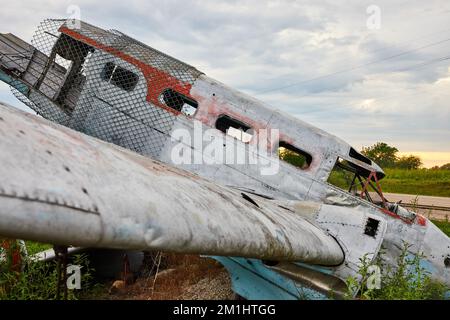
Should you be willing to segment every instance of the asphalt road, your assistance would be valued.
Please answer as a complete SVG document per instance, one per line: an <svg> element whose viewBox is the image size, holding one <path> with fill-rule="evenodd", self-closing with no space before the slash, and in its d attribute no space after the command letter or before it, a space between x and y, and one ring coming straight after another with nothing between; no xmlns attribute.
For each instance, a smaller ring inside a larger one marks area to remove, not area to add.
<svg viewBox="0 0 450 320"><path fill-rule="evenodd" d="M403 204L413 204L417 196L417 206L428 206L441 207L447 208L447 210L443 210L428 208L417 208L413 211L415 211L433 219L444 220L450 218L450 198L446 197L425 196L421 195L418 196L414 195L401 194L391 193L384 193L385 198L392 202L397 202L401 200Z"/></svg>

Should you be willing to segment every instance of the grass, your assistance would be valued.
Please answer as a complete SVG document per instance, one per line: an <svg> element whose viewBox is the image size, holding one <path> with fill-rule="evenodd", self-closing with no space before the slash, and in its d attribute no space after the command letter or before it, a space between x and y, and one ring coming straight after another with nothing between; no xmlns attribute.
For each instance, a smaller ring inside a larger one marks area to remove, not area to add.
<svg viewBox="0 0 450 320"><path fill-rule="evenodd" d="M449 289L447 285L437 282L431 278L431 274L427 270L421 266L420 262L423 257L421 254L411 256L408 252L410 246L404 242L404 246L399 256L395 267L383 263L383 259L384 251L383 250L373 263L365 256L360 260L359 274L362 280L361 282L355 277L350 277L347 279L348 291L347 298L353 298L356 291L355 298L365 300L444 300ZM379 271L378 276L378 285L368 285L374 283L376 275L371 271L375 266Z"/></svg>
<svg viewBox="0 0 450 320"><path fill-rule="evenodd" d="M385 169L386 176L380 182L383 192L418 195L450 197L450 170L440 170L420 169L416 170L396 169ZM328 181L332 184L345 189L347 188L351 181L352 175L347 174L341 170L333 170Z"/></svg>
<svg viewBox="0 0 450 320"><path fill-rule="evenodd" d="M450 237L450 222L445 221L441 221L433 220L431 221L448 236Z"/></svg>
<svg viewBox="0 0 450 320"><path fill-rule="evenodd" d="M27 254L32 255L49 249L52 248L52 245L48 244L38 243L39 242L26 241Z"/></svg>
<svg viewBox="0 0 450 320"><path fill-rule="evenodd" d="M57 276L56 262L37 262L29 260L29 258L24 258L22 271L11 267L10 258L5 259L7 260L0 263L0 300L51 300L56 298ZM74 300L81 299L93 289L97 286L93 284L93 269L89 266L89 262L86 255L76 255L71 257L73 264L82 266L81 280L82 290L68 290L68 300ZM7 258L11 252L5 252Z"/></svg>
<svg viewBox="0 0 450 320"><path fill-rule="evenodd" d="M380 183L384 192L401 193L406 194L450 197L450 170L440 170L420 169L416 170L394 169L385 169L386 176Z"/></svg>

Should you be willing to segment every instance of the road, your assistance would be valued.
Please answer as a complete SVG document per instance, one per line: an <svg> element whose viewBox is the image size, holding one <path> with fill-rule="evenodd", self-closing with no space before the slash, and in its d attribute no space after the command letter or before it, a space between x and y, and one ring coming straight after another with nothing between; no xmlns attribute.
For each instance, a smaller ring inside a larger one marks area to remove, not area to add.
<svg viewBox="0 0 450 320"><path fill-rule="evenodd" d="M385 198L392 202L396 202L401 201L404 206L412 209L415 211L433 219L444 220L450 218L450 198L446 197L425 196L421 195L418 196L414 195L391 193L384 193ZM417 202L415 206L414 205L416 197L417 197Z"/></svg>

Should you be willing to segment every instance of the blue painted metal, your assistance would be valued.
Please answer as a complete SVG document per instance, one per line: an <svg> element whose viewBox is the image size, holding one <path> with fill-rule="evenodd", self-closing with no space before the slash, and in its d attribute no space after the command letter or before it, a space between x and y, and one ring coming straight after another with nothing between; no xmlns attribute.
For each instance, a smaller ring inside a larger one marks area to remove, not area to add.
<svg viewBox="0 0 450 320"><path fill-rule="evenodd" d="M422 259L419 259L418 267L423 275L424 276L428 274L432 274L437 271L436 270L436 269L432 263L425 258L420 258ZM411 274L417 274L417 270L418 271L416 266L412 264L408 264L410 265L407 265L407 272ZM416 258L416 254L410 253L408 253L405 258L406 261L413 262Z"/></svg>
<svg viewBox="0 0 450 320"><path fill-rule="evenodd" d="M225 257L213 256L212 258L221 263L228 270L232 283L233 292L249 300L307 300L311 299L318 300L325 300L329 298L314 290L302 286L290 279L266 267L261 260L255 259L250 259L234 257Z"/></svg>
<svg viewBox="0 0 450 320"><path fill-rule="evenodd" d="M0 81L2 81L10 85L16 89L21 93L25 95L28 95L29 91L29 88L22 82L10 76L1 70L0 71Z"/></svg>
<svg viewBox="0 0 450 320"><path fill-rule="evenodd" d="M422 276L428 275L432 275L433 273L437 272L436 267L433 265L434 264L425 258L423 258L419 260L419 267L422 274ZM408 265L407 269L409 273L413 273L417 276L417 270L415 265ZM409 261L413 261L416 257L416 255L411 253L408 253L405 258ZM449 300L450 300L450 288L444 295L444 299Z"/></svg>
<svg viewBox="0 0 450 320"><path fill-rule="evenodd" d="M326 274L331 275L333 274L333 269L328 267L312 265L307 264L298 262L295 263L295 264L300 266L306 268L316 271Z"/></svg>
<svg viewBox="0 0 450 320"><path fill-rule="evenodd" d="M331 298L310 288L305 287L282 275L266 267L261 260L235 257L226 257L212 256L212 258L221 263L227 270L231 278L233 291L237 294L249 300L327 300ZM297 265L327 274L332 274L332 268L318 266L314 266L302 263L296 263ZM432 263L425 259L420 259L419 264L420 268L427 273L432 273L436 271ZM409 253L405 259L413 260L415 256ZM414 265L409 267L409 272L416 272ZM450 299L450 290L445 295L445 299Z"/></svg>

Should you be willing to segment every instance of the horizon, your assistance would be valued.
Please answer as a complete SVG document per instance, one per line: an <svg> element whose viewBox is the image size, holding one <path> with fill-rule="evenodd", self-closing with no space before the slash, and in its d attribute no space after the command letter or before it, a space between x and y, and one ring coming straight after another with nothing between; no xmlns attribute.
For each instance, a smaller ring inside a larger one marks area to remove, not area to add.
<svg viewBox="0 0 450 320"><path fill-rule="evenodd" d="M441 166L445 164L450 163L450 152L432 152L414 151L408 152L400 151L396 154L399 156L403 156L412 155L418 156L421 160L424 168L431 168L435 166Z"/></svg>

